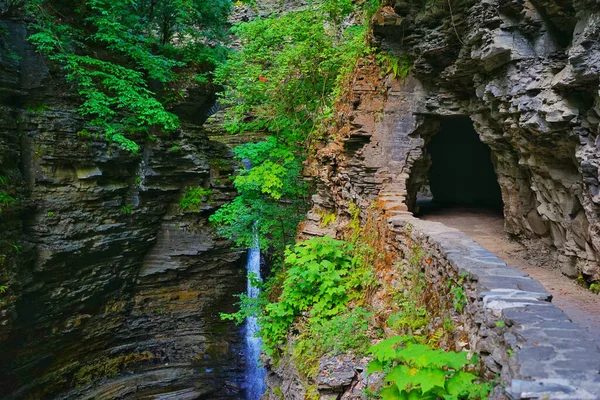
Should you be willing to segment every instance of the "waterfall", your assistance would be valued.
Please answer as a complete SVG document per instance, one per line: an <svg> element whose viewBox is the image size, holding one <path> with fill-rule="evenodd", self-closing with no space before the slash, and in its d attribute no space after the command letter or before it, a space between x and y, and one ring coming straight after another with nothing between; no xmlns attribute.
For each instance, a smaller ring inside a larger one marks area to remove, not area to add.
<svg viewBox="0 0 600 400"><path fill-rule="evenodd" d="M259 365L259 358L261 351L261 339L255 336L259 329L256 317L247 317L245 330L246 344L247 368L246 374L247 394L247 400L259 400L265 391L265 386L264 379L266 371ZM254 274L259 280L261 279L260 270L260 250L258 242L258 233L254 232L254 247L248 250L248 258L246 267L248 274ZM251 298L256 298L260 292L259 288L252 286L250 279L248 279L247 286L247 295Z"/></svg>

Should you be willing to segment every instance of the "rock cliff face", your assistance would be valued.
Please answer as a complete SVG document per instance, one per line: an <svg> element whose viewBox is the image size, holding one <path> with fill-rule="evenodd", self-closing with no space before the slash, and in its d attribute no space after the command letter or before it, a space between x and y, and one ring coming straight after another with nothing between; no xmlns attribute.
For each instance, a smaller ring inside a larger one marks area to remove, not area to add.
<svg viewBox="0 0 600 400"><path fill-rule="evenodd" d="M398 57L408 57L414 65L406 81L381 77L377 67L367 61L359 69L351 87L350 100L340 107L346 114L337 141L319 152L320 168L315 208L344 210L350 200L366 208L376 197L414 212L417 194L426 183L431 160L427 145L439 131L441 123L451 118L469 118L482 141L489 145L502 196L507 232L522 238L532 238L554 250L553 264L570 277L582 276L589 281L599 280L600 223L598 127L600 119L598 88L600 52L600 7L597 1L560 2L513 0L396 1L373 16L374 38L383 48ZM308 233L318 230L316 212L305 228Z"/></svg>
<svg viewBox="0 0 600 400"><path fill-rule="evenodd" d="M430 143L445 125L457 121L470 121L481 141L489 146L494 169L501 192L506 231L529 244L531 249L551 250L548 267L559 268L567 277L581 277L591 282L600 280L599 170L599 122L600 1L455 0L396 0L376 13L372 20L374 43L397 58L410 60L412 68L406 79L394 79L374 57L360 60L344 98L337 106L338 116L329 133L335 138L321 147L306 169L317 185L313 208L300 230L300 236L341 235L348 221L350 204L359 205L363 218L373 209L384 210L382 220L390 223L395 245L406 246L412 242L404 236L422 223L425 248L432 244L431 253L445 252L453 271L469 272L476 294L470 293L467 313L479 308L478 314L473 320L469 347L482 355L488 372L499 373L507 388L496 393L499 398L553 398L559 395L569 398L597 398L598 363L592 358L582 361L589 354L598 353L594 342L553 305L538 282L522 282L526 277L517 270L504 271L502 261L489 271L494 255L474 245L465 235L412 218L411 213L418 211L417 195L427 190L432 160ZM291 393L300 380L293 367L285 366L272 369L268 377L273 398L277 388ZM528 347L542 342L557 349L547 362L556 364L546 370ZM491 294L526 296L520 300L508 299L504 310L491 310L486 296ZM504 318L518 340L511 341L511 336L490 334L494 318ZM354 398L346 385L337 394L321 398ZM321 215L336 213L336 223L323 227ZM507 340L517 356L507 360L502 341ZM455 234L465 236L451 244L444 250L444 242ZM349 368L355 382L360 381L361 369ZM590 385L584 394L577 392L581 379ZM557 354L569 348L569 360ZM539 302L531 305L527 295ZM572 333L552 331L558 327ZM535 325L542 320L550 325Z"/></svg>
<svg viewBox="0 0 600 400"><path fill-rule="evenodd" d="M74 398L105 399L146 396L154 398L170 391L175 398L196 398L204 394L213 398L239 398L244 369L242 329L220 320L219 313L234 311L232 294L245 291L244 253L231 248L231 243L217 239L206 220L216 207L231 198L233 189L229 177L234 168L231 153L224 145L209 141L197 118L210 107L210 93L186 91L187 99L173 108L183 121L182 128L170 137L160 136L158 141L138 138L142 148L137 155L128 154L82 131L85 123L76 110L80 100L55 67L47 63L26 43L26 23L0 9L0 192L17 200L2 202L0 217L0 286L6 286L6 292L0 295L0 397L9 399ZM196 212L182 212L177 204L187 187L201 187L212 190L205 204Z"/></svg>

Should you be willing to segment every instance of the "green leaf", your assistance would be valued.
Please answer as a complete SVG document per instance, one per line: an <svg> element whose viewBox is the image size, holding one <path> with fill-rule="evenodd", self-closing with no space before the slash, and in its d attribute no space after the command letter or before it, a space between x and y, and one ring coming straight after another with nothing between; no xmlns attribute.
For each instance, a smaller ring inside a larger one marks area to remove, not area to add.
<svg viewBox="0 0 600 400"><path fill-rule="evenodd" d="M408 396L404 393L400 393L396 387L396 386L392 385L382 389L379 393L382 399L383 400L408 400Z"/></svg>
<svg viewBox="0 0 600 400"><path fill-rule="evenodd" d="M383 362L395 359L396 357L396 352L395 348L397 344L403 343L409 340L412 340L412 338L407 336L397 336L385 339L373 346L368 351L375 356L379 361Z"/></svg>
<svg viewBox="0 0 600 400"><path fill-rule="evenodd" d="M423 395L427 394L433 389L437 387L444 388L445 384L445 372L440 369L425 368L420 370L415 374L414 379L415 384L420 385Z"/></svg>
<svg viewBox="0 0 600 400"><path fill-rule="evenodd" d="M472 385L472 383L477 377L473 374L461 371L458 371L450 378L446 384L447 392L452 395L459 396L467 394Z"/></svg>
<svg viewBox="0 0 600 400"><path fill-rule="evenodd" d="M417 385L417 383L415 380L415 375L417 374L418 370L408 367L404 365L398 365L391 370L390 373L385 376L385 381L394 383L400 392L410 387Z"/></svg>

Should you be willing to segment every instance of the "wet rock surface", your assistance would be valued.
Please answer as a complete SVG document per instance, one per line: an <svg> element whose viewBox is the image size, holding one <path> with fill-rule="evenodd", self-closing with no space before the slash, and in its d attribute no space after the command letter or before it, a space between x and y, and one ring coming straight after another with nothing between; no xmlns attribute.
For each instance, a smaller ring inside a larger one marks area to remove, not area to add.
<svg viewBox="0 0 600 400"><path fill-rule="evenodd" d="M84 131L86 121L76 112L80 101L59 70L36 54L26 42L26 24L16 17L0 13L3 36L0 45L0 175L8 177L0 189L18 200L0 213L0 284L8 288L0 297L0 397L8 399L39 398L78 398L103 399L126 398L240 398L244 367L242 329L219 319L219 313L234 311L232 294L245 291L244 252L232 248L229 242L218 239L208 223L208 216L234 193L229 177L234 167L231 152L223 145L209 141L204 130L184 115L181 130L155 141L137 137L141 152L131 155ZM188 187L202 187L211 191L206 203L195 212L180 210L179 201ZM193 92L187 105L177 105L175 112L202 114L212 94Z"/></svg>

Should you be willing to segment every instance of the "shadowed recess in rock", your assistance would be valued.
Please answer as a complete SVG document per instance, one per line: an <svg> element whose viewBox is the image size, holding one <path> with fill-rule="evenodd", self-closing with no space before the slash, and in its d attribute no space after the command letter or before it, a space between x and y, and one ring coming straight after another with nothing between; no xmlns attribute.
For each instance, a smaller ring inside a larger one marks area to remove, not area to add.
<svg viewBox="0 0 600 400"><path fill-rule="evenodd" d="M428 173L430 187L434 203L449 205L457 205L478 206L501 210L502 206L501 192L491 159L490 147L481 142L469 118L446 118L441 120L440 131L432 139L428 147L428 151L431 156L431 166Z"/></svg>

